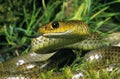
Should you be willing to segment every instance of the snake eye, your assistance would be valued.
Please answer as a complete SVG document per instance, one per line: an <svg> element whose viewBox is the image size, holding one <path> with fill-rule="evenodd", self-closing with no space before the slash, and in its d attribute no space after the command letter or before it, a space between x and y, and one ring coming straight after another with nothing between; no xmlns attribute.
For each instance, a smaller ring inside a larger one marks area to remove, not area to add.
<svg viewBox="0 0 120 79"><path fill-rule="evenodd" d="M58 28L59 26L59 25L58 21L54 21L52 24L53 29L54 28Z"/></svg>

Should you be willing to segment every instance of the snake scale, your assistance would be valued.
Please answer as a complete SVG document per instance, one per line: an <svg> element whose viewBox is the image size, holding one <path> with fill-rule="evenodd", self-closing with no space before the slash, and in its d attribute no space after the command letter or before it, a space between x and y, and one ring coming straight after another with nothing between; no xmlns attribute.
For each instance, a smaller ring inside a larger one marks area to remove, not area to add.
<svg viewBox="0 0 120 79"><path fill-rule="evenodd" d="M44 72L44 68L49 70L49 65L51 70L54 66L61 62L64 61L64 57L62 60L62 56L60 61L51 60L50 58L57 53L55 52L61 49L66 48L67 48L75 50L93 50L89 52L84 56L84 60L87 61L93 62L93 65L97 67L102 66L113 64L119 65L120 61L120 49L119 45L116 45L120 42L119 38L115 38L120 36L120 34L118 33L109 34L109 35L103 38L100 34L94 33L91 32L89 26L83 21L79 20L75 20L73 21L57 21L48 23L42 26L41 27L39 30L42 35L38 37L32 39L31 47L32 45L32 47L29 53L22 55L7 61L2 63L0 63L0 79L23 79L38 79L40 78L39 74L40 72ZM105 63L108 61L109 61L109 63ZM70 58L68 57L66 56L66 58Z"/></svg>

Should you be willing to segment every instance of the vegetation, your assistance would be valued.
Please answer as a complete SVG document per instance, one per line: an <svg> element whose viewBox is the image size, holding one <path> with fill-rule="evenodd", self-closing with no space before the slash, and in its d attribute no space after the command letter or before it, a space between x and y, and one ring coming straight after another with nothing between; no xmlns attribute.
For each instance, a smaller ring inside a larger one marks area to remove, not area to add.
<svg viewBox="0 0 120 79"><path fill-rule="evenodd" d="M115 31L120 31L119 28L120 30L120 9L119 11L120 4L120 0L53 0L55 1L49 0L50 1L44 0L1 0L0 3L0 49L1 49L0 52L1 55L0 60L3 61L10 59L17 55L27 53L30 49L31 45L30 47L31 38L27 37L29 36L33 36L39 34L39 32L36 32L39 27L44 24L50 21L59 20L83 20L88 23L91 29L91 31L100 33L104 34L107 33L111 33ZM119 76L118 75L117 73L113 73L117 71L116 68L114 71L110 72L105 71L104 69L100 71L93 70L87 71L80 67L83 66L78 64L80 63L74 63L69 67L64 67L62 70L63 74L65 74L61 77L67 79L71 78L71 74L75 71L80 69L82 71L86 74L86 77L82 79L115 79ZM51 71L47 73L47 77L46 74L41 74L41 77L44 79L49 79L51 75L52 71ZM74 61L80 62L80 58L76 57L78 58Z"/></svg>

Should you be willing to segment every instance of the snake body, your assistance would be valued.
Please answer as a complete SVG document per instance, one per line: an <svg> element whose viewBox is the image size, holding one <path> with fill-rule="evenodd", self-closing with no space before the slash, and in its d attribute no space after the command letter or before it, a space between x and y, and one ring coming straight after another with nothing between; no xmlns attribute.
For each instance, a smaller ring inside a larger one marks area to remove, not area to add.
<svg viewBox="0 0 120 79"><path fill-rule="evenodd" d="M108 47L103 47L92 51L87 54L86 54L84 59L87 61L93 62L92 63L93 66L98 68L107 66L112 65L114 65L120 67L120 47L112 46Z"/></svg>
<svg viewBox="0 0 120 79"><path fill-rule="evenodd" d="M118 46L108 46L107 48L107 44L103 42L106 42L110 44L110 45L115 43L117 40L119 43L119 39L113 38L115 39L110 39L111 35L107 36L109 37L104 38L98 34L94 33L91 33L89 28L87 24L85 22L76 20L74 21L59 21L51 22L47 24L42 26L39 31L42 33L42 36L37 37L32 39L32 44L31 42L32 47L31 51L28 53L12 59L3 63L1 63L0 68L1 66L0 73L0 78L7 79L11 78L16 76L16 78L19 77L28 79L31 78L39 79L39 74L42 70L42 68L46 67L52 63L54 63L57 61L52 61L48 59L56 53L55 51L59 50L63 48L68 48L76 50L80 49L85 50L93 50L93 51L90 52L86 54L84 58L86 62L87 61L89 60L92 61L97 67L101 66L105 66L111 64L116 64L120 63L120 47ZM38 71L35 74L34 73L33 75L34 71ZM109 61L109 63L106 63L106 61ZM93 49L95 49L94 51ZM61 60L60 62L62 62ZM116 41L113 41L114 40Z"/></svg>

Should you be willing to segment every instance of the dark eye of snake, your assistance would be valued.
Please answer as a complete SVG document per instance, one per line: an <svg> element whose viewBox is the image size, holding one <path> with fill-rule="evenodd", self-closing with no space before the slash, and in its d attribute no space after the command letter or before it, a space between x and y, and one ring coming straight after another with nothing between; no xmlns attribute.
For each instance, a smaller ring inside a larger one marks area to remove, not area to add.
<svg viewBox="0 0 120 79"><path fill-rule="evenodd" d="M52 24L53 29L54 28L58 28L59 26L59 25L58 21L54 21Z"/></svg>

